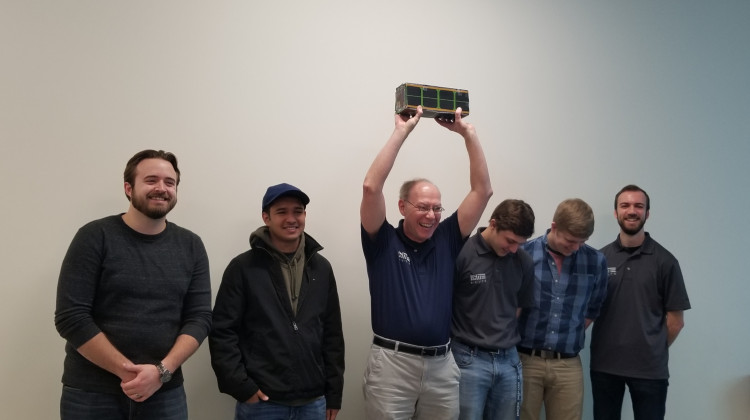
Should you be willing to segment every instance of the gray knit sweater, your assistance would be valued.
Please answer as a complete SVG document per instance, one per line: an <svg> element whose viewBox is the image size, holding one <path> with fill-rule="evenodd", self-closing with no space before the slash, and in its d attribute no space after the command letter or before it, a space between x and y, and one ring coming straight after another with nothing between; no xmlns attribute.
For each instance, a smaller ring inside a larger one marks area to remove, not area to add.
<svg viewBox="0 0 750 420"><path fill-rule="evenodd" d="M102 331L116 348L136 364L159 362L165 357L180 334L188 334L201 343L209 332L211 324L211 296L208 258L201 239L190 231L168 222L165 230L158 235L143 235L129 228L119 214L91 222L79 230L71 243L63 262L58 283L55 325L60 334L67 342L62 382L66 385L86 390L109 393L121 393L120 379L90 362L75 350ZM179 368L172 378L162 389L173 388L183 383L182 373Z"/></svg>

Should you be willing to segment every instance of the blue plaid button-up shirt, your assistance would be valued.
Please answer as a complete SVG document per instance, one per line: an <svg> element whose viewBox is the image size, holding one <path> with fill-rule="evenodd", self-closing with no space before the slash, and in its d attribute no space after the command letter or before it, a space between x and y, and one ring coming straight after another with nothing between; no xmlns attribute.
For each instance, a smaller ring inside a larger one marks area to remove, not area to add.
<svg viewBox="0 0 750 420"><path fill-rule="evenodd" d="M522 339L519 346L531 349L547 350L573 354L578 353L583 348L585 337L585 319L596 319L606 296L607 276L607 267L604 254L585 244L570 256L564 257L559 275L555 260L547 249L548 229L545 234L521 246L532 256L534 263L534 289L535 307L523 309L518 327Z"/></svg>

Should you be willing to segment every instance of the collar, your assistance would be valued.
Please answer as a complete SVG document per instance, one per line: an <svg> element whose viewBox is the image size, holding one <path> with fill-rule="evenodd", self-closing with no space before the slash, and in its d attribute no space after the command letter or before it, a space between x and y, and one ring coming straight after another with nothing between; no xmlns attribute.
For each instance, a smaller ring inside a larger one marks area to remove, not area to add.
<svg viewBox="0 0 750 420"><path fill-rule="evenodd" d="M479 227L475 236L478 236L477 243L477 253L481 255L482 254L494 253L494 250L490 246L482 235L482 232L487 228L483 227Z"/></svg>
<svg viewBox="0 0 750 420"><path fill-rule="evenodd" d="M420 243L412 240L404 233L403 227L404 219L401 219L396 230L397 235L400 239L408 248L419 251L419 250L424 249L433 244L432 237Z"/></svg>
<svg viewBox="0 0 750 420"><path fill-rule="evenodd" d="M499 256L491 246L487 243L486 239L482 236L482 232L486 230L489 227L479 227L475 236L479 237L476 239L477 243L476 251L478 255L491 254L496 258L500 259L508 257L512 258L517 255L517 253L509 252L503 256ZM519 244L519 251L521 248ZM472 241L472 238L468 239Z"/></svg>
<svg viewBox="0 0 750 420"><path fill-rule="evenodd" d="M565 255L562 253L550 247L549 244L546 244L546 250L560 257L565 258Z"/></svg>
<svg viewBox="0 0 750 420"><path fill-rule="evenodd" d="M551 231L551 229L547 229L544 235L542 235L542 243L545 253L551 253L565 259L565 258L574 256L579 251L574 251L571 255L566 257L566 256L550 247L548 241L548 236Z"/></svg>
<svg viewBox="0 0 750 420"><path fill-rule="evenodd" d="M633 255L642 254L654 254L654 240L650 236L649 232L645 232L645 236L644 240L639 249L634 252ZM620 240L620 235L618 234L614 242L617 252L628 252L628 248L623 246Z"/></svg>

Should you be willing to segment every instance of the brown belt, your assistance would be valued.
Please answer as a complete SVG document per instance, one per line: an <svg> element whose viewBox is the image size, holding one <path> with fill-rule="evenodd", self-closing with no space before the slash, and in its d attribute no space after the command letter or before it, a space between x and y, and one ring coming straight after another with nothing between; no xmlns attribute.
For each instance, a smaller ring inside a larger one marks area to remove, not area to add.
<svg viewBox="0 0 750 420"><path fill-rule="evenodd" d="M531 356L535 356L539 357L543 359L565 359L577 357L577 353L562 353L548 350L532 349L521 347L517 347L518 352L526 354Z"/></svg>

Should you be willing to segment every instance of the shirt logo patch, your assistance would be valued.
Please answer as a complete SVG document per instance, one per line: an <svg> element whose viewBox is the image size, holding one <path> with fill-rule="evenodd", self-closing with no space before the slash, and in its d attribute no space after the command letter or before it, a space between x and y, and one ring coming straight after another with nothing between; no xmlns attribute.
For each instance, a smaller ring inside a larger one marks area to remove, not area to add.
<svg viewBox="0 0 750 420"><path fill-rule="evenodd" d="M470 284L478 284L485 283L487 282L485 273L478 273L476 274L471 274L469 280L470 280Z"/></svg>
<svg viewBox="0 0 750 420"><path fill-rule="evenodd" d="M402 251L398 251L398 255L399 261L409 264L410 264L410 259L407 253Z"/></svg>
<svg viewBox="0 0 750 420"><path fill-rule="evenodd" d="M616 276L617 272L617 268L615 267L608 267L607 270L609 276Z"/></svg>

